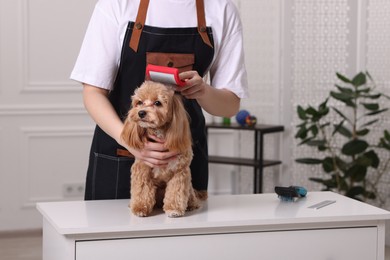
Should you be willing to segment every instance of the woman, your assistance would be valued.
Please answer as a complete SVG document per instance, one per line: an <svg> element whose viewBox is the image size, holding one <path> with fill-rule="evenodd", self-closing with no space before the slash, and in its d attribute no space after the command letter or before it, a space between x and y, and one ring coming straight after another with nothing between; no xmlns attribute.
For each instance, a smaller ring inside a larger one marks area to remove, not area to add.
<svg viewBox="0 0 390 260"><path fill-rule="evenodd" d="M199 191L206 191L208 180L207 143L205 132L205 122L202 109L213 115L224 117L230 117L236 114L239 108L241 98L247 97L247 83L242 42L242 32L241 23L236 9L230 0L150 0L99 0L96 6L89 25L75 66L71 78L83 84L83 96L86 109L97 124L91 149L87 178L85 199L112 199L129 198L130 167L134 159L116 154L119 149L126 149L135 157L143 160L152 167L166 165L176 154L163 148L165 142L152 135L143 150L137 150L127 147L120 138L123 122L130 105L130 97L135 89L145 80L145 68L148 63L181 68L180 78L186 81L186 86L179 89L184 98L184 102L191 119L194 156L191 166L193 187ZM209 71L211 85L204 82L203 77Z"/></svg>

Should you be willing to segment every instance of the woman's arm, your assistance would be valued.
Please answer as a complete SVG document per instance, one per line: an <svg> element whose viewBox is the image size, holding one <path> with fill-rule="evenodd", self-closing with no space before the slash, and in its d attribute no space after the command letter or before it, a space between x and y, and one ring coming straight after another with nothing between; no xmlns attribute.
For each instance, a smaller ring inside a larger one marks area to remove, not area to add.
<svg viewBox="0 0 390 260"><path fill-rule="evenodd" d="M122 131L123 127L123 123L118 116L115 111L113 107L108 99L108 90L100 88L86 84L82 84L84 85L83 92L83 98L84 104L88 112L92 118L101 129L110 136L114 139L121 145L120 135Z"/></svg>
<svg viewBox="0 0 390 260"><path fill-rule="evenodd" d="M196 99L201 107L207 112L213 115L223 117L231 117L235 115L239 110L240 106L240 98L238 97L232 92L226 89L217 89L204 82L202 77L195 71L188 71L180 73L180 77L182 80L186 80L186 87L176 88L184 96L189 99Z"/></svg>
<svg viewBox="0 0 390 260"><path fill-rule="evenodd" d="M204 83L205 85L205 94L201 97L197 98L198 102L204 110L210 114L217 116L224 117L232 117L238 113L240 105L240 99L232 92L226 89L217 89L209 85Z"/></svg>

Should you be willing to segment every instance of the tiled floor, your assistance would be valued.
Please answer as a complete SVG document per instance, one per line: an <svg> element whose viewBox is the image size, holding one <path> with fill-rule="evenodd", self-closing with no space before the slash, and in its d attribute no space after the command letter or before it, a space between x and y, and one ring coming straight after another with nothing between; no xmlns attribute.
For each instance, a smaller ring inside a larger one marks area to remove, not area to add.
<svg viewBox="0 0 390 260"><path fill-rule="evenodd" d="M13 234L0 234L0 260L42 260L42 238L41 231L30 231L32 232ZM385 260L390 260L390 247L386 247Z"/></svg>

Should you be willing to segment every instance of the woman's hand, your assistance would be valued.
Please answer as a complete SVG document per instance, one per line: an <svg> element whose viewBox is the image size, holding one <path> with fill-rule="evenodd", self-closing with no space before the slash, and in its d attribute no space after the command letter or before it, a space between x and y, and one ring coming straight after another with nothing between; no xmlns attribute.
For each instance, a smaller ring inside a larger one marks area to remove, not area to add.
<svg viewBox="0 0 390 260"><path fill-rule="evenodd" d="M200 98L205 95L206 91L207 84L204 82L203 78L199 75L197 71L186 71L179 74L180 79L186 82L186 85L183 87L178 87L176 90L180 92L185 98L190 99L195 99Z"/></svg>
<svg viewBox="0 0 390 260"><path fill-rule="evenodd" d="M164 140L159 138L155 136L149 136L145 142L143 150L138 150L131 148L125 146L131 154L132 153L137 160L141 160L150 167L153 168L158 167L162 167L166 166L169 162L177 157L177 152L171 152L166 149L164 144Z"/></svg>

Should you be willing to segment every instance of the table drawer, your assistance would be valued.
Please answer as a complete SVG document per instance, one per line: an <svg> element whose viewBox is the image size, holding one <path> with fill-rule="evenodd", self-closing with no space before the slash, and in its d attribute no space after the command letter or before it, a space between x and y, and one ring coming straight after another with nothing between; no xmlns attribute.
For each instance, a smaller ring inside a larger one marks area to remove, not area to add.
<svg viewBox="0 0 390 260"><path fill-rule="evenodd" d="M378 232L376 227L360 227L354 228L319 229L304 230L240 233L159 237L103 240L89 241L76 241L76 260L101 260L114 259L118 260L139 259L184 259L188 260L211 259L219 259L230 260L243 259L247 260L270 259L330 260L335 259L373 260L377 259L377 244Z"/></svg>

